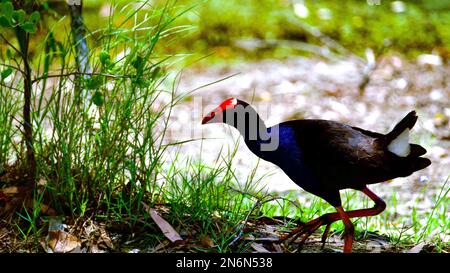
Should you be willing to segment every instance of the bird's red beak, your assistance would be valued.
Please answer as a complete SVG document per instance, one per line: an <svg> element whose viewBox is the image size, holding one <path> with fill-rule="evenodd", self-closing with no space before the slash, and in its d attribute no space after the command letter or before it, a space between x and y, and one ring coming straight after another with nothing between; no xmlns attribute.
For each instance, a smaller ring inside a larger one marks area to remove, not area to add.
<svg viewBox="0 0 450 273"><path fill-rule="evenodd" d="M203 118L202 121L202 125L207 123L214 118L216 114L215 111L218 109L216 109L210 113Z"/></svg>
<svg viewBox="0 0 450 273"><path fill-rule="evenodd" d="M205 124L209 122L215 118L217 115L217 117L221 116L224 110L235 108L238 102L237 99L233 98L230 98L224 101L216 108L202 119L202 124ZM213 122L222 122L217 120Z"/></svg>

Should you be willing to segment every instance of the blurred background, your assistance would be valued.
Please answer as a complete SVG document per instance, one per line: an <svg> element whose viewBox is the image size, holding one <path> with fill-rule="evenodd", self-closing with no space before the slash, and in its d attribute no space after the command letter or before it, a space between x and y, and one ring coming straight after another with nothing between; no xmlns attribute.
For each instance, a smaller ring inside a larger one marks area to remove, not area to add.
<svg viewBox="0 0 450 273"><path fill-rule="evenodd" d="M329 49L348 50L363 57L366 48L370 48L379 53L383 52L396 53L409 58L415 58L421 54L432 52L442 57L444 62L449 58L450 30L450 0L427 0L394 1L372 0L363 1L349 0L338 1L324 0L249 0L245 1L231 0L226 1L216 0L202 1L180 0L175 1L180 12L185 13L173 23L183 28L182 38L165 46L166 52L177 53L215 54L208 58L208 62L217 61L232 62L240 59L287 58L297 55L305 55L328 54L320 50L325 41L337 47ZM94 31L105 24L114 5L114 1L84 0L83 5L83 12L88 29ZM66 9L64 1L47 1L51 7L60 6L61 13ZM152 0L153 5L162 5L167 1L159 0ZM141 3L134 1L120 1L120 3L131 3L137 7ZM116 17L118 21L124 18Z"/></svg>

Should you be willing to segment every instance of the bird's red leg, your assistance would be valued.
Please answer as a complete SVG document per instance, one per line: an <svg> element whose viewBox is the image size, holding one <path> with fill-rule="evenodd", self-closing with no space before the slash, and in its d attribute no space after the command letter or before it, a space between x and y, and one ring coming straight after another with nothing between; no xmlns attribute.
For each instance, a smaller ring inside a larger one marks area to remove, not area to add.
<svg viewBox="0 0 450 273"><path fill-rule="evenodd" d="M324 233L322 237L322 243L324 243L327 237L329 230L329 225L338 220L344 220L344 219L339 211L338 207L335 209L339 212L325 214L304 224L290 233L282 237L280 240L282 242L294 236L293 240L302 235L305 234L305 236L302 240L301 243L305 242L307 238L321 226L323 225L327 225ZM384 201L366 187L360 190L365 194L372 200L375 202L375 206L371 208L367 209L362 209L345 212L346 216L349 218L362 217L378 215L380 213L385 209L386 205ZM348 240L347 245L351 245L350 241L353 237L350 239L346 239Z"/></svg>
<svg viewBox="0 0 450 273"><path fill-rule="evenodd" d="M375 205L374 207L367 209L362 209L345 212L348 214L349 218L361 217L374 216L379 214L383 211L384 211L386 207L386 203L379 197L374 193L371 191L366 187L361 190L364 194L365 194L372 200L374 201Z"/></svg>
<svg viewBox="0 0 450 273"><path fill-rule="evenodd" d="M343 252L346 253L350 253L352 250L353 239L354 231L354 227L347 212L346 213L342 207L343 206L337 206L336 209L341 217L345 227L344 244L344 248Z"/></svg>

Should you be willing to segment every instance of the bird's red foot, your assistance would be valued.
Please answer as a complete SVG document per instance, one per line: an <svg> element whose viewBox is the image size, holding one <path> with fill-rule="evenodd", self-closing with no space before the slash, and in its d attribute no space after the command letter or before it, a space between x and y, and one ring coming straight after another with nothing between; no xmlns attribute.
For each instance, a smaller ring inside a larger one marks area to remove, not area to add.
<svg viewBox="0 0 450 273"><path fill-rule="evenodd" d="M361 190L376 203L373 208L355 210L346 212L341 206L336 206L337 213L328 213L304 224L290 233L284 236L280 240L281 243L290 238L294 237L292 241L300 236L304 235L299 245L300 249L310 235L316 231L321 225L327 225L322 236L322 249L329 234L331 224L336 221L341 220L343 221L345 227L344 242L344 253L351 252L353 241L354 227L350 219L354 217L364 217L377 215L383 211L386 207L386 203L367 188Z"/></svg>
<svg viewBox="0 0 450 273"><path fill-rule="evenodd" d="M309 237L311 235L319 228L323 225L327 225L321 239L322 243L322 248L323 248L329 233L330 226L334 221L339 220L332 217L328 217L332 214L325 214L304 224L298 228L294 230L288 234L284 235L280 240L281 243L287 240L292 237L291 242L295 241L298 237L303 236L303 237L299 243L298 249L301 249L306 241Z"/></svg>

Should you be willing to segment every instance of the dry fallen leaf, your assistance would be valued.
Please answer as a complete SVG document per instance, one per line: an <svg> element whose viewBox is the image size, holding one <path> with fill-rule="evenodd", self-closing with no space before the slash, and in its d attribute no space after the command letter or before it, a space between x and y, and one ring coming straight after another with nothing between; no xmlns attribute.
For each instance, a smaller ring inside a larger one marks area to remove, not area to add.
<svg viewBox="0 0 450 273"><path fill-rule="evenodd" d="M250 235L248 236L243 237L243 240L250 241L267 242L276 242L280 240L280 238L278 237L262 237L256 238L253 236Z"/></svg>
<svg viewBox="0 0 450 273"><path fill-rule="evenodd" d="M2 241L4 237L8 236L10 232L7 230L9 229L3 228L0 230L0 241Z"/></svg>
<svg viewBox="0 0 450 273"><path fill-rule="evenodd" d="M275 249L276 253L283 253L283 250L279 244L273 244L273 246Z"/></svg>
<svg viewBox="0 0 450 273"><path fill-rule="evenodd" d="M55 253L65 253L73 251L73 250L81 245L77 238L74 236L64 231L60 230L55 230L53 231L49 231L48 238L48 247Z"/></svg>
<svg viewBox="0 0 450 273"><path fill-rule="evenodd" d="M172 242L183 240L182 238L174 228L164 219L160 216L159 215L155 209L149 208L144 202L143 204L144 208L148 211L151 217L155 222L161 230L166 237Z"/></svg>
<svg viewBox="0 0 450 273"><path fill-rule="evenodd" d="M18 187L14 186L10 186L12 187L3 188L2 191L5 194L17 194L19 192Z"/></svg>
<svg viewBox="0 0 450 273"><path fill-rule="evenodd" d="M104 253L104 251L100 250L97 244L90 244L89 251L91 253Z"/></svg>
<svg viewBox="0 0 450 273"><path fill-rule="evenodd" d="M37 185L40 186L44 186L48 184L48 181L44 179L41 178L38 182Z"/></svg>
<svg viewBox="0 0 450 273"><path fill-rule="evenodd" d="M264 248L262 244L256 243L252 243L251 246L256 252L261 253L270 253L270 251L269 251L265 248Z"/></svg>
<svg viewBox="0 0 450 273"><path fill-rule="evenodd" d="M100 239L99 237L100 242L103 242L108 248L112 249L114 248L111 239L106 231L103 226L101 226L99 227L100 235Z"/></svg>
<svg viewBox="0 0 450 273"><path fill-rule="evenodd" d="M200 236L199 238L200 242L202 245L202 246L209 247L214 247L214 243L212 239L209 236L205 235L204 236Z"/></svg>
<svg viewBox="0 0 450 273"><path fill-rule="evenodd" d="M172 242L175 242L183 239L181 237L174 228L164 219L160 216L158 214L155 209L150 209L150 215L151 217L162 231L165 236Z"/></svg>
<svg viewBox="0 0 450 273"><path fill-rule="evenodd" d="M166 248L170 243L166 240L162 242L156 246L153 250L153 252L157 252L162 249Z"/></svg>
<svg viewBox="0 0 450 273"><path fill-rule="evenodd" d="M425 242L422 242L413 247L409 250L408 249L407 253L420 253L426 244Z"/></svg>

